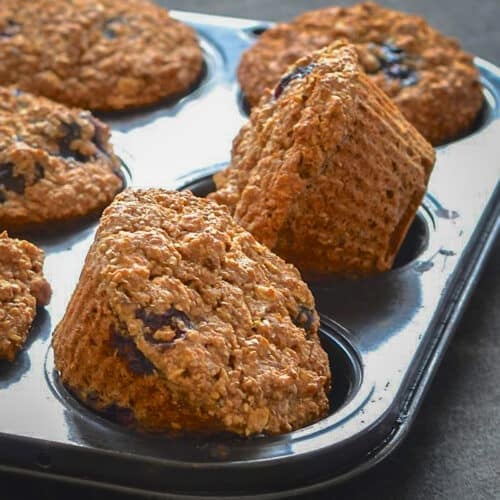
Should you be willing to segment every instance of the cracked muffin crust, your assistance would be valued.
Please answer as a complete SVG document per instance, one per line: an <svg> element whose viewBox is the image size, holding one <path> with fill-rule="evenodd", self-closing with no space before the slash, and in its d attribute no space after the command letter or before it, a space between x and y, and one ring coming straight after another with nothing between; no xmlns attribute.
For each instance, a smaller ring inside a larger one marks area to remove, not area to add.
<svg viewBox="0 0 500 500"><path fill-rule="evenodd" d="M328 45L337 39L344 38L356 45L361 63L369 78L388 94L408 120L434 145L442 143L465 131L472 125L482 106L484 99L477 69L474 65L472 56L463 51L457 41L443 35L428 25L422 17L384 8L368 1L351 7L333 7L306 12L288 23L281 23L263 33L255 44L242 57L238 70L238 77L243 91L250 105L256 105L266 88L273 88L289 65L310 52Z"/></svg>
<svg viewBox="0 0 500 500"><path fill-rule="evenodd" d="M0 237L0 359L5 359L13 361L17 353L23 346L26 340L38 307L42 307L48 304L51 296L51 289L42 272L44 256L43 251L26 241L9 238L6 232L1 232Z"/></svg>
<svg viewBox="0 0 500 500"><path fill-rule="evenodd" d="M263 243L287 261L293 263L302 271L313 273L338 273L344 275L359 276L389 270L422 199L435 159L434 149L403 116L390 100L367 76L359 63L356 48L341 40L326 48L299 59L272 91L268 90L233 142L232 160L228 168L214 176L217 190L208 197L227 206L237 221Z"/></svg>
<svg viewBox="0 0 500 500"><path fill-rule="evenodd" d="M273 254L233 221L226 208L189 193L154 190L126 190L106 209L69 306L53 337L55 363L62 380L79 399L123 424L132 424L150 430L230 431L244 435L287 432L315 421L327 413L330 376L328 357L320 345L317 331L319 323L312 295L296 269Z"/></svg>
<svg viewBox="0 0 500 500"><path fill-rule="evenodd" d="M93 213L110 203L114 196L123 186L123 179L120 170L120 161L114 154L109 141L110 133L108 127L86 111L71 109L41 97L37 97L14 88L0 88L0 229L23 230L54 221L65 222Z"/></svg>
<svg viewBox="0 0 500 500"><path fill-rule="evenodd" d="M161 99L184 93L194 85L202 72L203 58L195 33L191 28L171 18L167 11L145 0L1 0L0 6L0 84L7 85L13 84L23 89L69 105L96 110L112 110L149 105Z"/></svg>

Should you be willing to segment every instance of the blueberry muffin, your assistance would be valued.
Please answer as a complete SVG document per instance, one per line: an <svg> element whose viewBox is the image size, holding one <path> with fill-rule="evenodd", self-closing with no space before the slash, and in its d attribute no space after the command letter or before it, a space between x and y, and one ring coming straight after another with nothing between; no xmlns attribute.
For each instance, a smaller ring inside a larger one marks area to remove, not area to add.
<svg viewBox="0 0 500 500"><path fill-rule="evenodd" d="M56 367L62 380L77 397L87 405L123 423L150 430L228 431L244 435L287 432L319 419L327 413L330 378L328 357L320 345L317 331L319 322L312 295L294 267L282 261L237 224L224 207L186 192L152 190L127 190L120 194L104 212L93 244L87 257L79 282L63 319L56 329L53 340Z"/></svg>
<svg viewBox="0 0 500 500"><path fill-rule="evenodd" d="M23 346L26 340L38 307L48 305L51 295L51 289L42 272L44 256L43 251L26 241L9 238L6 232L1 232L0 237L0 359L14 360L17 353Z"/></svg>
<svg viewBox="0 0 500 500"><path fill-rule="evenodd" d="M114 154L109 141L110 129L87 111L71 109L41 97L37 97L14 88L0 88L0 229L22 231L57 221L67 222L92 213L103 208L110 203L114 196L123 186L119 160Z"/></svg>
<svg viewBox="0 0 500 500"><path fill-rule="evenodd" d="M478 72L473 63L472 56L464 52L457 41L443 35L431 27L420 17L381 7L374 3L368 2L349 7L333 7L306 12L287 24L279 24L262 34L256 44L243 55L238 70L238 76L243 92L252 106L257 104L265 89L274 87L290 65L299 58L340 38L346 38L357 47L360 61L369 78L388 94L408 120L434 145L440 144L466 130L472 125L483 104L483 95Z"/></svg>
<svg viewBox="0 0 500 500"><path fill-rule="evenodd" d="M13 85L36 94L42 95L68 105L96 110L114 110L147 105L162 99L184 93L198 81L203 67L202 53L195 33L191 28L171 18L167 11L145 0L1 0L0 8L0 84Z"/></svg>
<svg viewBox="0 0 500 500"><path fill-rule="evenodd" d="M325 48L299 59L272 91L267 91L234 141L230 166L215 176L217 191L208 195L214 200L227 206L238 222L272 250L307 273L335 273L351 276L361 276L389 270L422 199L435 159L434 149L403 116L386 95L364 72L354 47L341 40Z"/></svg>

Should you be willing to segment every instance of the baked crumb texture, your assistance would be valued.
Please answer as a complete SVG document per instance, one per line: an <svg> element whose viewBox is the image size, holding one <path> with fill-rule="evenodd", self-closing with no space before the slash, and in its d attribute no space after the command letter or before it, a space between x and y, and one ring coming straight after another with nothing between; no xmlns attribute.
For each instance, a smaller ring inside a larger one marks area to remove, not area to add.
<svg viewBox="0 0 500 500"><path fill-rule="evenodd" d="M27 241L9 238L6 232L1 232L0 237L0 359L13 361L17 353L23 346L26 340L38 307L48 305L51 295L51 289L42 272L44 256L43 251Z"/></svg>
<svg viewBox="0 0 500 500"><path fill-rule="evenodd" d="M171 18L166 10L146 0L1 0L0 8L0 85L13 84L23 89L69 105L96 110L114 110L149 105L163 98L185 93L196 83L202 71L203 57L195 32L189 27Z"/></svg>
<svg viewBox="0 0 500 500"><path fill-rule="evenodd" d="M115 155L109 142L110 134L108 126L98 120L87 111L66 107L42 97L38 97L11 87L5 88L0 87L0 230L5 229L20 231L51 222L66 222L87 215L108 205L123 185L119 159Z"/></svg>
<svg viewBox="0 0 500 500"><path fill-rule="evenodd" d="M298 266L301 271L361 276L390 269L399 248L422 200L435 159L434 149L402 115L393 103L361 68L355 48L344 41L338 41L330 46L300 59L272 90L267 91L233 142L232 160L228 168L215 176L217 191L208 195L212 199L227 206L237 221L259 240L286 260Z"/></svg>
<svg viewBox="0 0 500 500"><path fill-rule="evenodd" d="M53 339L56 366L64 383L86 404L120 422L149 430L229 431L244 435L287 432L318 420L327 413L330 376L328 357L320 345L317 331L319 323L312 295L296 269L279 258L258 242L231 218L226 208L186 192L158 190L128 190L118 195L104 213L94 242L87 257L79 283L63 319L56 329Z"/></svg>
<svg viewBox="0 0 500 500"><path fill-rule="evenodd" d="M253 47L243 54L238 71L238 77L243 91L251 106L256 105L266 88L273 88L289 65L304 56L341 38L347 39L355 45L360 57L360 61L369 78L387 94L410 122L434 145L442 143L465 131L472 125L482 106L484 99L477 69L474 65L472 56L462 50L457 40L445 36L428 25L422 17L388 9L368 1L349 7L332 7L307 12L297 17L289 23L281 23L263 33Z"/></svg>

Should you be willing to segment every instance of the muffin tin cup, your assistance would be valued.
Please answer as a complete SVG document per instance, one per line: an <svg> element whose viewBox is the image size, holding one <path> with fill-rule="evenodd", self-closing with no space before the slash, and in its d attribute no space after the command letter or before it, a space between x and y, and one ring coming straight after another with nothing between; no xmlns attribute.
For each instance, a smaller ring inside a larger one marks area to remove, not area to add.
<svg viewBox="0 0 500 500"><path fill-rule="evenodd" d="M413 422L498 231L499 187L500 69L477 58L485 89L485 106L472 130L437 150L437 163L425 198L391 271L367 278L350 280L329 276L305 278L312 289L321 318L320 338L329 357L333 376L330 415L304 428L281 436L258 436L247 439L227 434L149 434L127 428L85 407L62 385L54 368L50 334L63 316L97 226L96 219L58 235L38 234L33 238L46 252L45 274L55 290L51 304L37 315L27 346L12 364L0 361L0 470L32 475L159 498L271 498L310 493L353 476L383 459L401 442ZM234 75L240 55L269 24L238 19L174 12L175 16L191 24L199 33L205 56L205 73L194 91L176 101L163 102L146 109L102 115L112 127L115 149L129 167L126 184L133 187L165 187L190 190L203 197L215 188L211 176L227 164L232 140L247 117Z"/></svg>

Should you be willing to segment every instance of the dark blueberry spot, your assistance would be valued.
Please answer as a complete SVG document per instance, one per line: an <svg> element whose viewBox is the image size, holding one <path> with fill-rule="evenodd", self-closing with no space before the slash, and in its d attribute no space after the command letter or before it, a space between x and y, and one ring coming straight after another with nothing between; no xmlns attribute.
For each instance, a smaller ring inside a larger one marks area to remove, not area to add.
<svg viewBox="0 0 500 500"><path fill-rule="evenodd" d="M102 411L103 415L110 420L124 426L130 426L135 423L135 419L133 413L130 409L122 407L116 404L112 404Z"/></svg>
<svg viewBox="0 0 500 500"><path fill-rule="evenodd" d="M296 317L292 319L293 323L297 326L304 329L308 334L312 333L311 330L314 320L314 311L310 309L305 306L300 306L298 313Z"/></svg>
<svg viewBox="0 0 500 500"><path fill-rule="evenodd" d="M10 38L14 36L20 32L21 30L21 25L15 21L11 19L8 19L5 28L1 31L0 32L0 38Z"/></svg>
<svg viewBox="0 0 500 500"><path fill-rule="evenodd" d="M11 90L11 95L14 97L18 97L24 93L20 90L21 89L15 88Z"/></svg>
<svg viewBox="0 0 500 500"><path fill-rule="evenodd" d="M284 76L276 87L274 91L274 98L278 99L289 84L294 80L302 78L310 74L314 68L316 64L312 63L304 67L298 67L290 73Z"/></svg>
<svg viewBox="0 0 500 500"><path fill-rule="evenodd" d="M149 332L146 336L146 338L149 342L157 344L172 344L175 340L183 337L188 330L193 328L194 326L191 320L184 312L172 307L164 313L158 314L140 309L136 309L136 318L141 320L149 330ZM166 341L157 340L153 334L165 326L171 327L175 335L173 339Z"/></svg>
<svg viewBox="0 0 500 500"><path fill-rule="evenodd" d="M371 51L374 53L379 61L381 68L388 79L395 80L400 80L400 84L403 86L410 86L416 84L418 81L418 76L414 68L414 58L409 57L404 50L392 42L386 42L378 46L373 43L370 47Z"/></svg>
<svg viewBox="0 0 500 500"><path fill-rule="evenodd" d="M142 352L138 350L137 346L132 338L121 335L115 331L111 331L110 341L111 345L117 350L118 356L126 362L129 369L136 375L148 375L154 373L154 365L144 356Z"/></svg>
<svg viewBox="0 0 500 500"><path fill-rule="evenodd" d="M0 185L3 185L4 189L16 192L18 194L23 194L25 189L25 179L23 175L14 175L13 170L14 166L11 162L7 163L0 164Z"/></svg>
<svg viewBox="0 0 500 500"><path fill-rule="evenodd" d="M403 50L394 46L396 45L383 44L380 49L379 58L383 66L385 65L389 65L397 63L401 63L405 58L405 54Z"/></svg>
<svg viewBox="0 0 500 500"><path fill-rule="evenodd" d="M38 182L39 180L44 178L45 174L45 170L43 166L41 164L37 163L36 162L35 167L34 183Z"/></svg>
<svg viewBox="0 0 500 500"><path fill-rule="evenodd" d="M116 30L116 26L120 24L125 24L126 22L121 16L117 16L109 19L104 23L102 28L102 32L105 38L110 39L115 39L117 36Z"/></svg>
<svg viewBox="0 0 500 500"><path fill-rule="evenodd" d="M81 162L85 162L89 160L89 157L77 151L71 149L71 144L73 141L81 138L81 127L77 123L73 122L69 124L65 123L61 123L61 127L64 133L63 137L59 141L59 153L61 157L68 158L73 158L77 161Z"/></svg>
<svg viewBox="0 0 500 500"><path fill-rule="evenodd" d="M403 64L393 64L386 69L386 74L391 78L400 79L402 80L407 78L412 74L412 70L407 66Z"/></svg>
<svg viewBox="0 0 500 500"><path fill-rule="evenodd" d="M418 77L416 73L415 72L411 72L408 76L401 81L401 85L404 86L411 86L416 84L417 82L418 84Z"/></svg>
<svg viewBox="0 0 500 500"><path fill-rule="evenodd" d="M386 41L386 42L382 44L382 46L384 49L393 53L404 53L403 49L392 42Z"/></svg>

